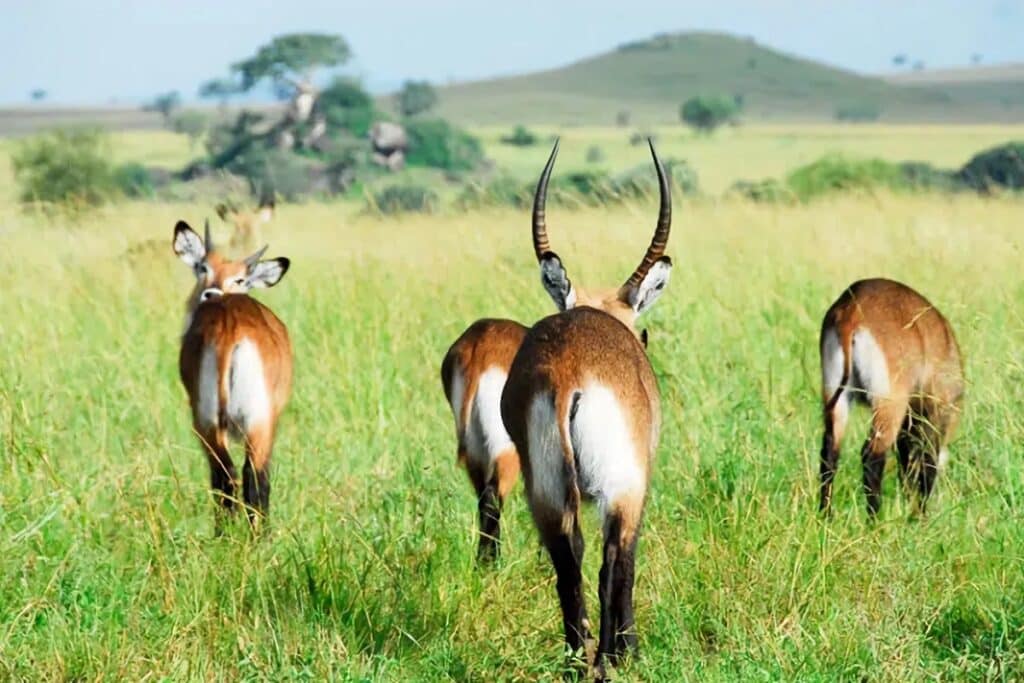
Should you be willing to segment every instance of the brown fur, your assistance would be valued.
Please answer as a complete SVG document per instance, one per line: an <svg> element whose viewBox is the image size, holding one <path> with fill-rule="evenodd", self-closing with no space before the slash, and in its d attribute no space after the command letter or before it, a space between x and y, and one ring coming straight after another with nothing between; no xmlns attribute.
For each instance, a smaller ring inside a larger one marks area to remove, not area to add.
<svg viewBox="0 0 1024 683"><path fill-rule="evenodd" d="M460 371L465 382L462 404L451 408L457 412L457 461L465 467L481 504L481 556L489 556L492 551L496 552L492 538L484 538L487 533L493 535L498 532L498 516L505 500L518 478L520 466L519 454L513 449L509 449L497 457L489 471L482 467L478 459L469 458L466 449L466 430L469 424L471 409L476 396L480 376L490 368L499 368L507 374L527 328L515 321L499 319L484 319L475 322L455 341L446 354L441 369L441 378L446 398L452 403L453 381L456 370ZM497 501L489 500L496 494Z"/></svg>
<svg viewBox="0 0 1024 683"><path fill-rule="evenodd" d="M823 320L820 341L822 350L827 332L835 330L845 359L841 387L834 392L823 391L825 433L822 455L822 510L830 507L831 482L846 424L845 416L836 408L845 390L861 401L865 396L847 388L854 378L853 351L855 333L862 329L870 332L886 359L890 388L889 396L875 398L871 405L873 412L871 433L862 452L865 470L865 484L871 515L877 513L884 456L899 442L901 475L908 474L915 458L922 504L930 493L940 452L952 437L958 423L964 384L959 346L947 320L927 299L906 285L886 279L869 279L853 283L829 309Z"/></svg>
<svg viewBox="0 0 1024 683"><path fill-rule="evenodd" d="M268 511L270 485L269 468L278 417L289 399L292 381L292 350L287 328L270 309L246 293L247 263L227 260L215 252L210 252L193 268L197 275L196 285L186 304L187 322L179 355L179 375L189 397L195 431L208 457L211 473L211 486L219 497L220 510L228 512L234 508L238 481L236 469L228 451L229 435L244 440L246 457L242 480L243 495L250 521L255 525ZM269 404L269 414L264 422L244 426L232 423L228 413L228 391L233 353L243 340L250 342L260 358ZM199 414L203 354L206 348L213 349L216 361L218 396L216 424L206 425ZM210 287L223 292L200 303L201 294ZM179 234L195 234L185 223L176 226L175 245ZM287 259L275 259L281 263L281 277L288 267ZM218 514L217 529L221 528L222 519Z"/></svg>

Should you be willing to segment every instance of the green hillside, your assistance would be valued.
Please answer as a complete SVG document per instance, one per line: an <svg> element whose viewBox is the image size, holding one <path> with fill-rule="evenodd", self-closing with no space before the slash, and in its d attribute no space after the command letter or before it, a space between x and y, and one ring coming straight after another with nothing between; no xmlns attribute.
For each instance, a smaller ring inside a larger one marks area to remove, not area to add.
<svg viewBox="0 0 1024 683"><path fill-rule="evenodd" d="M510 77L452 85L441 89L442 114L470 124L533 123L613 123L618 110L629 110L635 123L676 122L679 103L694 94L714 92L742 96L747 120L777 121L831 120L837 105L871 103L881 107L883 121L996 121L1019 116L985 93L985 99L973 100L953 97L941 88L895 84L879 78L864 76L772 50L749 39L714 33L662 34L651 39L622 45L612 51L552 70Z"/></svg>

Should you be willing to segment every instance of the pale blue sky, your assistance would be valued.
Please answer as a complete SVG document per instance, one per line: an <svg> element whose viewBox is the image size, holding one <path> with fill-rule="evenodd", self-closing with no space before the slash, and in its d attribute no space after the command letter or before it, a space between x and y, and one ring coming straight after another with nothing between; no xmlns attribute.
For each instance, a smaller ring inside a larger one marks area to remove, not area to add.
<svg viewBox="0 0 1024 683"><path fill-rule="evenodd" d="M157 0L126 2L107 0L0 0L0 105L26 102L31 88L44 87L56 103L134 102L173 88L192 100L201 81L225 73L229 64L248 55L277 33L297 31L338 32L350 42L356 58L346 71L360 76L375 90L388 89L407 77L425 78L438 83L554 67L657 32L716 30L751 36L763 44L861 72L887 71L892 54L903 52L932 66L965 65L974 51L983 54L986 62L1024 61L1024 2L1018 0L717 0L705 2L658 0L518 0L345 0L332 2L307 0Z"/></svg>

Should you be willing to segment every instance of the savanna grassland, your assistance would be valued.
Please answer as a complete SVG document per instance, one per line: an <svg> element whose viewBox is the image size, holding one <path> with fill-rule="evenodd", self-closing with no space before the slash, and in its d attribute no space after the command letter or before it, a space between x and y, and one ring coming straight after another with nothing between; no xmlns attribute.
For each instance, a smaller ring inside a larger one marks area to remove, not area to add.
<svg viewBox="0 0 1024 683"><path fill-rule="evenodd" d="M184 302L193 278L170 251L171 228L179 217L201 226L210 205L120 202L75 221L23 213L16 205L6 163L0 163L0 567L0 678L19 680L555 680L565 665L553 572L540 551L519 486L506 509L503 560L487 572L474 566L476 506L465 474L456 469L454 430L437 375L446 347L474 319L489 315L533 321L553 310L538 281L524 212L507 209L377 219L344 202L283 205L266 231L271 255L288 255L294 265L280 285L259 295L289 325L295 350L296 386L276 443L269 535L254 542L242 524L215 539L206 463L193 436L176 365ZM641 656L620 669L621 680L1018 680L1024 676L1024 352L1021 199L959 195L839 195L806 204L770 205L707 196L677 201L669 249L676 266L667 292L642 323L651 333L649 353L662 390L663 428L638 561L636 596ZM851 280L878 274L906 281L933 299L956 328L965 357L968 388L962 425L928 518L915 519L889 467L879 523L865 521L858 452L869 414L856 412L841 459L832 521L816 517L820 417L817 335L824 310ZM741 129L687 148L683 134L663 133L664 155L686 155L714 191L736 178L783 173L801 153L819 155L835 145L951 164L1020 131L994 128L871 128ZM598 210L549 206L550 237L576 283L616 284L626 277L643 252L655 219L654 200ZM116 154L174 163L188 151L178 137L119 136ZM587 598L595 615L599 527L591 511L585 516ZM590 136L610 135L609 129L570 129L562 137L568 170ZM547 151L536 147L499 160L533 174ZM622 143L608 164L643 164L646 151ZM496 158L513 152L488 146Z"/></svg>

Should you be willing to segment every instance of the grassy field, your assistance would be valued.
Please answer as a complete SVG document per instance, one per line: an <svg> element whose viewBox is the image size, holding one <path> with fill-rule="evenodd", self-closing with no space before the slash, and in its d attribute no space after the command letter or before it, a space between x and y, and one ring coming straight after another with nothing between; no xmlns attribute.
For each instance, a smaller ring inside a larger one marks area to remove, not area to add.
<svg viewBox="0 0 1024 683"><path fill-rule="evenodd" d="M474 567L476 505L464 473L456 469L454 434L437 373L447 345L478 316L509 316L528 323L552 311L532 260L526 216L513 210L376 220L347 203L284 205L267 233L272 254L292 257L293 268L278 287L261 294L291 329L296 357L295 392L277 438L270 537L254 543L242 526L214 539L206 463L190 431L186 399L177 379L176 346L191 275L170 253L171 228L179 217L201 225L208 206L130 203L112 206L74 225L25 215L12 204L9 176L0 203L0 591L0 678L19 680L558 680L565 660L553 573L540 552L519 487L507 507L504 561L488 572ZM1024 335L1020 200L881 195L841 197L795 207L708 200L677 202L670 252L677 266L667 292L643 323L651 332L650 356L662 388L664 426L638 559L636 598L642 657L621 669L621 680L1018 680L1024 676L1024 464ZM969 382L963 423L929 518L914 521L890 467L880 522L872 528L864 519L857 451L869 417L861 410L848 437L836 484L836 516L826 525L815 517L820 420L817 336L822 313L849 281L882 274L914 284L941 308L959 333ZM868 128L862 146L845 129L793 132L794 143L752 129L724 137L713 176L774 174L820 140L945 162L1016 131L945 130L942 144L926 144L928 129L903 132ZM621 282L642 254L656 215L653 204L596 211L549 210L550 237L577 283ZM595 610L599 529L587 513L586 596ZM174 144L127 137L140 153L174 156ZM159 242L128 259L126 249L151 238Z"/></svg>

